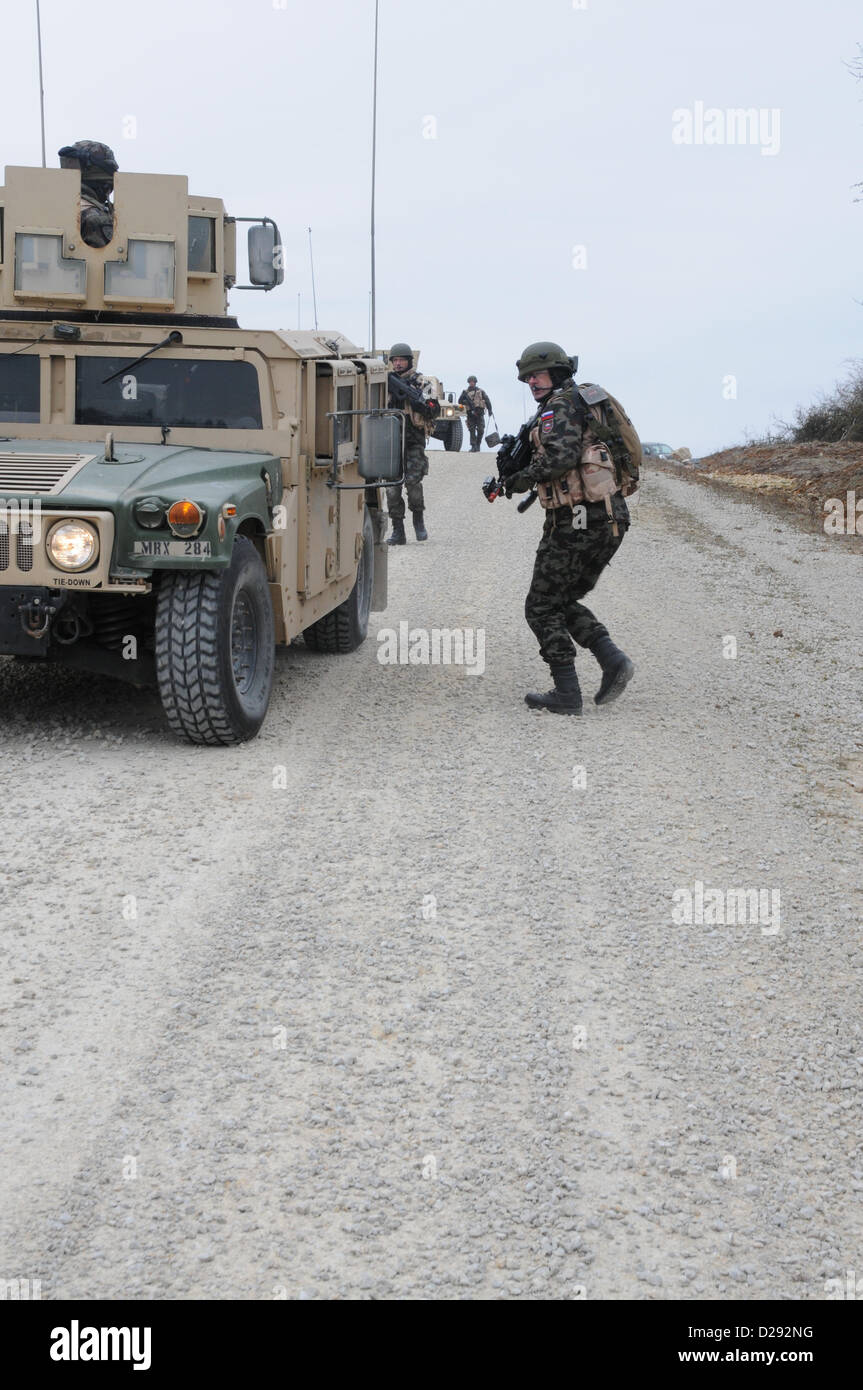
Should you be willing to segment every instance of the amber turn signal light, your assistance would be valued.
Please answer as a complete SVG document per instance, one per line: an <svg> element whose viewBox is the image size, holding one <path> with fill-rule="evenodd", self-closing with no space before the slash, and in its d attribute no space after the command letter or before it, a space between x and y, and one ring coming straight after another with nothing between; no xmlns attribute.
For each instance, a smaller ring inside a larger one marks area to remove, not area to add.
<svg viewBox="0 0 863 1390"><path fill-rule="evenodd" d="M204 514L201 508L190 499L183 499L174 503L169 509L167 515L168 524L174 534L182 537L195 535L201 528L204 518Z"/></svg>

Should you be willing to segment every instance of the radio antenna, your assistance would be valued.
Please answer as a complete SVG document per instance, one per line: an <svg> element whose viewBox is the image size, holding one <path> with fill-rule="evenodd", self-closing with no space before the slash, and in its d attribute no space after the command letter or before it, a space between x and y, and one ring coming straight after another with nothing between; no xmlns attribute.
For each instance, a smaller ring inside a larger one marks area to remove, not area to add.
<svg viewBox="0 0 863 1390"><path fill-rule="evenodd" d="M40 0L36 0L37 41L38 55L41 132L42 168L46 168L46 152L45 127L43 73L40 4Z"/></svg>
<svg viewBox="0 0 863 1390"><path fill-rule="evenodd" d="M371 306L370 351L375 352L376 332L376 266L375 243L375 206L376 160L377 102L378 67L378 34L379 0L375 0L374 60L373 81L372 161L371 170Z"/></svg>
<svg viewBox="0 0 863 1390"><path fill-rule="evenodd" d="M313 301L313 309L315 329L318 330L318 322L316 301L315 281L312 242L312 230L310 226L308 230L311 273Z"/></svg>

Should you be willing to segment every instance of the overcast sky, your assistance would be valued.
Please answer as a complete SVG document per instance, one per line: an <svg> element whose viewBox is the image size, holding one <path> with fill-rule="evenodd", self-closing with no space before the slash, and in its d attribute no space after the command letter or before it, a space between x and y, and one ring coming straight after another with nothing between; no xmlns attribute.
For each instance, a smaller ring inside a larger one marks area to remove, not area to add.
<svg viewBox="0 0 863 1390"><path fill-rule="evenodd" d="M513 364L528 341L552 337L581 358L579 379L599 381L623 401L642 437L705 452L763 431L842 377L849 360L863 356L863 203L855 203L853 185L863 178L863 86L847 70L863 40L860 0L553 0L381 0L378 169L378 347L403 337L422 348L422 365L459 391L470 371L487 387L503 430L513 430L529 412ZM124 170L187 174L194 193L221 197L234 215L270 215L279 222L287 252L285 285L270 295L233 293L232 309L247 326L295 327L300 292L303 327L313 326L307 228L313 229L319 323L368 344L371 99L374 0L142 0L138 5L99 0L42 0L48 164L62 144L84 137L109 142ZM4 80L0 89L4 165L41 163L34 0L6 0ZM751 141L734 144L723 113L740 107L764 113Z"/></svg>

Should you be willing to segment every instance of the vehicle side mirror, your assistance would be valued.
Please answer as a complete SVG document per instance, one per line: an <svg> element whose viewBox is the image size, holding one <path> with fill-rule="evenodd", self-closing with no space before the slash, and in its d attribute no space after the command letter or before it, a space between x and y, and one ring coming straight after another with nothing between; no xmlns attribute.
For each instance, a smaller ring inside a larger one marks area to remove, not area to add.
<svg viewBox="0 0 863 1390"><path fill-rule="evenodd" d="M451 404L454 400L454 393L450 391L447 395L447 399Z"/></svg>
<svg viewBox="0 0 863 1390"><path fill-rule="evenodd" d="M396 482L401 479L403 468L403 434L400 417L392 415L370 415L361 417L358 447L358 470L361 478L368 481Z"/></svg>
<svg viewBox="0 0 863 1390"><path fill-rule="evenodd" d="M248 252L250 279L252 286L270 290L284 281L283 249L277 226L271 219L250 227L248 233Z"/></svg>

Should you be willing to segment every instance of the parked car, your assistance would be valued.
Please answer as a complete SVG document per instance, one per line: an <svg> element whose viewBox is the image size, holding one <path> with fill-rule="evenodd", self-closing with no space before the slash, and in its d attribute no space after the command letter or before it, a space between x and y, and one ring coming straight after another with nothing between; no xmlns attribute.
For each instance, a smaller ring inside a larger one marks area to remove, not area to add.
<svg viewBox="0 0 863 1390"><path fill-rule="evenodd" d="M676 450L664 443L650 442L642 444L643 454L645 458L667 459L671 461L688 462L692 459L691 451L683 445Z"/></svg>

